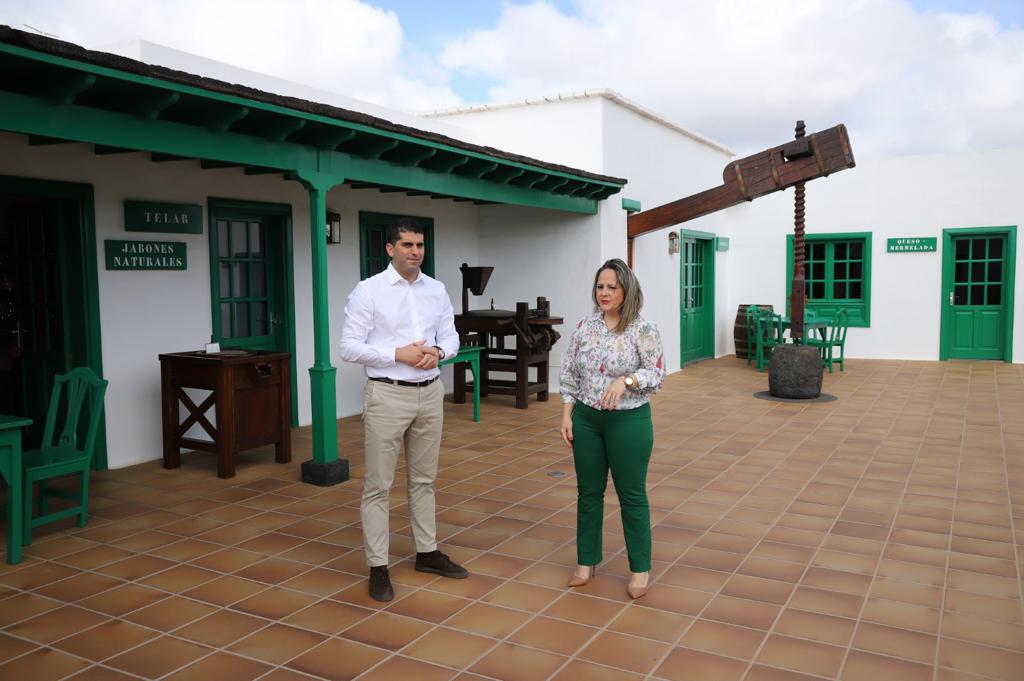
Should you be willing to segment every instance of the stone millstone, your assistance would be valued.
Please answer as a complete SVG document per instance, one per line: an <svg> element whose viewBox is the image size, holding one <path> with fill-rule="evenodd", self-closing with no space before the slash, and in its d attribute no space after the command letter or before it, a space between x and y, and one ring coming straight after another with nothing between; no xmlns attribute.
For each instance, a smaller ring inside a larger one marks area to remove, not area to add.
<svg viewBox="0 0 1024 681"><path fill-rule="evenodd" d="M772 351L769 366L769 390L772 396L793 399L811 399L819 397L821 393L823 374L822 360L818 349L811 346L784 344L777 346Z"/></svg>

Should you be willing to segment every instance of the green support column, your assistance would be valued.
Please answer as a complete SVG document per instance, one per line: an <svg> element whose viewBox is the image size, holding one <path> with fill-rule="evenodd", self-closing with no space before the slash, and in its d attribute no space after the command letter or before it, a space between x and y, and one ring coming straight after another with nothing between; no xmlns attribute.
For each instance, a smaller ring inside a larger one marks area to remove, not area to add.
<svg viewBox="0 0 1024 681"><path fill-rule="evenodd" d="M311 258L314 346L314 364L310 369L313 442L313 458L301 465L303 482L324 486L337 484L349 478L348 460L339 458L337 436L336 385L336 368L331 365L331 342L329 324L328 283L326 249L326 195L331 187L342 182L340 178L327 177L319 173L300 173L297 177L309 191L310 199Z"/></svg>

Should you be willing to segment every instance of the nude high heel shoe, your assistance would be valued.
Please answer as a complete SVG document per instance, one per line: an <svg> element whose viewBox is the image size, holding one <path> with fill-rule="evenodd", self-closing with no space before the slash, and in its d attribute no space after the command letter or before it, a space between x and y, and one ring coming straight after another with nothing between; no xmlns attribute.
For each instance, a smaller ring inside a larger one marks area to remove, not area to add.
<svg viewBox="0 0 1024 681"><path fill-rule="evenodd" d="M631 599L638 599L644 596L649 590L649 581L650 577L648 573L648 581L642 586L634 586L627 584L627 588L626 590Z"/></svg>
<svg viewBox="0 0 1024 681"><path fill-rule="evenodd" d="M579 576L574 572L567 585L569 587L578 587L586 585L590 580L592 576L596 573L596 566L590 566L588 576L584 578Z"/></svg>

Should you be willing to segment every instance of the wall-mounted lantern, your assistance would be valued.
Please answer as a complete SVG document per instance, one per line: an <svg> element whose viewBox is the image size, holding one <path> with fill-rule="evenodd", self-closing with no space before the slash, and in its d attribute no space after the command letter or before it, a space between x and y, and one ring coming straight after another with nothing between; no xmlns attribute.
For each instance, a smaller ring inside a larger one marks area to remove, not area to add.
<svg viewBox="0 0 1024 681"><path fill-rule="evenodd" d="M669 240L669 254L676 254L680 253L680 238L678 233L674 231L671 231L668 236Z"/></svg>
<svg viewBox="0 0 1024 681"><path fill-rule="evenodd" d="M341 243L341 225L340 214L329 209L326 213L326 240L328 244L337 244Z"/></svg>

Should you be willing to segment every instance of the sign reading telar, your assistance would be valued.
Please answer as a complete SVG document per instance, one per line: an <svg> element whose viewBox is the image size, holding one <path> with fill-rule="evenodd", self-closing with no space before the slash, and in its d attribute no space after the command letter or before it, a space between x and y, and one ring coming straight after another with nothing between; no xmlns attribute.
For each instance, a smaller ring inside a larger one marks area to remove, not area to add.
<svg viewBox="0 0 1024 681"><path fill-rule="evenodd" d="M183 270L187 269L186 244L181 242L105 240L106 270Z"/></svg>
<svg viewBox="0 0 1024 681"><path fill-rule="evenodd" d="M202 206L192 204L164 203L125 200L124 204L125 230L131 231L194 234L203 234L202 215Z"/></svg>
<svg viewBox="0 0 1024 681"><path fill-rule="evenodd" d="M933 252L937 250L937 237L909 237L907 238L889 238L887 241L887 252Z"/></svg>

